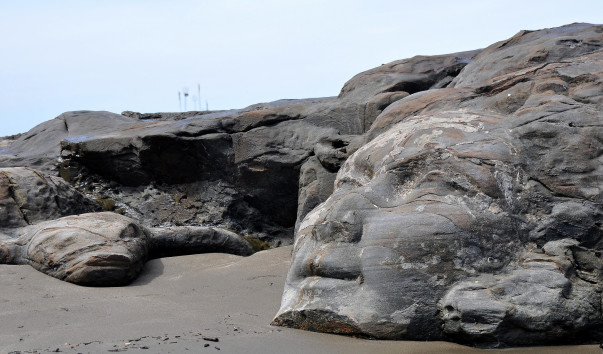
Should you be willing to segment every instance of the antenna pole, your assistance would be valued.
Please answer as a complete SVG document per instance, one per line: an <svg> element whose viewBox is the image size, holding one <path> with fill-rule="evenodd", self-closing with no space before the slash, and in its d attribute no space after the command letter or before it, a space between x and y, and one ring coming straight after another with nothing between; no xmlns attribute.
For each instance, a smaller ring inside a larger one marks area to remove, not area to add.
<svg viewBox="0 0 603 354"><path fill-rule="evenodd" d="M183 89L184 97L184 110L187 111L187 99L189 95L189 92L188 87L184 87Z"/></svg>
<svg viewBox="0 0 603 354"><path fill-rule="evenodd" d="M198 94L199 105L198 108L200 112L201 110L202 103L201 99L200 90L200 85L199 83L197 84Z"/></svg>

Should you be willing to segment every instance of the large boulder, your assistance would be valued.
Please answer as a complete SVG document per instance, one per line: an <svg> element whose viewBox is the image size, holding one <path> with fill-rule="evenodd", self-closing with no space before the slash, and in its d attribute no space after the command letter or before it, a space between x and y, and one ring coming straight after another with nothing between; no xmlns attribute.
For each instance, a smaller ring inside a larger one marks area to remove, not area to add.
<svg viewBox="0 0 603 354"><path fill-rule="evenodd" d="M13 263L27 263L42 272L62 280L83 285L98 286L113 286L127 284L137 276L149 254L149 233L132 219L113 213L106 212L70 216L28 227L19 239L14 240L12 244L18 243L22 245L20 258L12 256ZM7 241L4 245L12 245Z"/></svg>
<svg viewBox="0 0 603 354"><path fill-rule="evenodd" d="M411 94L390 105L377 117L367 135L367 142L345 162L337 174L334 193L301 221L281 306L273 324L320 331L393 339L435 340L444 339L489 346L597 341L603 334L603 268L602 195L601 184L603 65L603 26L575 24L558 29L521 33L503 44L498 43L482 51L448 87ZM533 61L527 53L545 53ZM513 60L508 56L518 51L522 53Z"/></svg>
<svg viewBox="0 0 603 354"><path fill-rule="evenodd" d="M330 195L335 171L357 146L338 146L342 142L349 144L351 137L363 135L378 115L391 104L415 92L447 85L479 51L431 57L422 56L390 63L357 75L345 84L338 97L278 101L253 105L245 108L225 111L145 114L130 112L119 114L87 111L67 112L30 130L10 144L0 143L0 166L27 166L59 175L82 191L101 201L105 210L114 210L136 219L147 227L194 226L213 226L226 227L247 235L252 235L275 245L291 243L295 226L307 212ZM321 166L314 182L304 179L318 188L298 185L299 176L309 171L303 164L315 159L315 154Z"/></svg>
<svg viewBox="0 0 603 354"><path fill-rule="evenodd" d="M69 216L50 221L43 222L14 231L17 237L12 237L0 234L0 264L29 264L38 270L56 278L81 285L94 286L116 286L128 284L137 277L147 259L152 258L197 253L220 252L246 256L254 253L251 244L241 236L227 230L207 227L196 227L146 228L133 219L111 212L103 212Z"/></svg>
<svg viewBox="0 0 603 354"><path fill-rule="evenodd" d="M430 56L416 56L412 58L394 61L358 74L345 83L338 97L342 100L354 102L360 106L359 118L365 131L369 129L377 116L391 104L407 96L418 92L445 87L450 84L461 71L481 51L475 50L444 55Z"/></svg>
<svg viewBox="0 0 603 354"><path fill-rule="evenodd" d="M221 252L247 256L254 252L252 245L245 239L234 232L214 227L192 227L146 228L133 219L114 213L98 213L111 199L93 200L78 191L64 180L27 167L0 168L0 264L29 264L40 271L62 280L83 285L100 286L115 286L127 284L136 278L146 260L150 257L160 257L196 253Z"/></svg>

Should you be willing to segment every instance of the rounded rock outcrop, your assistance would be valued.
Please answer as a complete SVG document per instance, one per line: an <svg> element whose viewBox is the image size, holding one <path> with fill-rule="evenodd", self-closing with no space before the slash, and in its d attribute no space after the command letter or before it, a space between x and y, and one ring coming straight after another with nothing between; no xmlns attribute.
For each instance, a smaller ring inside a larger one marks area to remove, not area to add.
<svg viewBox="0 0 603 354"><path fill-rule="evenodd" d="M150 234L136 222L129 218L113 213L105 212L71 216L39 224L29 229L26 233L25 239L30 239L23 254L28 263L38 270L59 279L83 285L96 286L114 286L127 284L136 278L148 257Z"/></svg>
<svg viewBox="0 0 603 354"><path fill-rule="evenodd" d="M111 212L103 212L68 216L26 227L12 230L13 236L0 234L0 263L9 264L29 264L39 271L64 281L87 286L115 286L126 285L136 278L147 260L151 258L213 252L219 252L247 256L255 253L252 245L243 237L235 233L224 229L212 227L186 227L146 228L133 219Z"/></svg>
<svg viewBox="0 0 603 354"><path fill-rule="evenodd" d="M368 142L347 159L337 174L333 195L306 215L298 227L291 264L280 308L273 324L319 331L392 339L449 340L484 346L524 345L597 341L603 334L602 298L603 282L603 248L601 168L603 126L600 88L603 76L603 50L591 44L601 39L602 26L575 24L565 28L516 36L505 45L494 46L481 52L459 75L463 87L451 87L416 93L391 104L376 119L367 135ZM554 54L527 68L522 56L504 68L495 60L512 45L528 50L548 45ZM584 50L562 50L573 39L589 47ZM473 81L468 75L474 71L480 77ZM488 71L490 59L496 70Z"/></svg>

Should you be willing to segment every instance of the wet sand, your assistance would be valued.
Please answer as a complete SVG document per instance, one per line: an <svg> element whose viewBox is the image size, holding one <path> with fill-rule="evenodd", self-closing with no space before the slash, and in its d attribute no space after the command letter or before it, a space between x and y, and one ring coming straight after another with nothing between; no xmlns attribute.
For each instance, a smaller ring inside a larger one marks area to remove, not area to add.
<svg viewBox="0 0 603 354"><path fill-rule="evenodd" d="M288 266L291 247L260 252L248 258L224 254L209 254L157 259L147 263L140 277L129 286L110 288L87 288L63 282L40 273L28 266L0 265L0 353L20 352L27 353L65 352L73 353L126 352L155 353L413 353L476 353L485 351L445 342L379 341L316 333L270 326L270 322L278 309ZM536 347L487 351L507 353L603 353L598 345L563 347Z"/></svg>

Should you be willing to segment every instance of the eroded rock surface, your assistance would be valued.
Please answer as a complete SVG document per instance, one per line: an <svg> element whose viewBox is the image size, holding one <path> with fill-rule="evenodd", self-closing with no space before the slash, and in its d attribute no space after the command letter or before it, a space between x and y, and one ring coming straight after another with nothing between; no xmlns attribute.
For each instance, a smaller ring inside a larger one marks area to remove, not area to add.
<svg viewBox="0 0 603 354"><path fill-rule="evenodd" d="M104 199L94 200L79 192L60 177L53 177L28 167L0 168L0 264L29 264L38 270L59 279L82 285L101 286L115 286L127 284L135 278L148 258L197 253L221 252L247 256L254 252L251 244L238 234L220 228L199 226L159 228L147 228L131 218L114 213L100 213Z"/></svg>
<svg viewBox="0 0 603 354"><path fill-rule="evenodd" d="M483 50L447 87L414 93L393 103L376 118L367 134L367 142L344 163L337 175L333 194L303 219L296 236L294 252L281 307L274 324L321 331L383 338L425 340L445 339L489 346L596 341L603 335L602 298L602 213L603 59L603 26L575 24L560 28L520 34Z"/></svg>
<svg viewBox="0 0 603 354"><path fill-rule="evenodd" d="M0 168L0 229L21 227L64 216L88 212L99 211L101 207L93 200L89 199L59 177L50 176L33 169L24 167L16 167L12 168Z"/></svg>
<svg viewBox="0 0 603 354"><path fill-rule="evenodd" d="M275 245L292 243L294 227L307 212L331 193L332 188L321 188L320 196L298 185L301 167L315 155L327 172L318 174L322 186L331 185L333 175L348 155L359 146L360 139L352 139L362 135L381 111L394 102L417 91L441 86L450 82L478 51L432 57L417 57L388 64L357 75L346 84L338 97L277 101L229 111L143 114L125 111L123 115L88 111L68 112L31 130L0 150L0 166L25 165L58 174L81 191L102 201L104 210L117 210L149 227L186 226L213 226L226 227L246 235L252 235ZM347 147L352 140L357 142Z"/></svg>
<svg viewBox="0 0 603 354"><path fill-rule="evenodd" d="M241 236L229 231L210 227L176 227L156 229L148 229L132 219L112 212L103 212L69 216L40 223L13 231L14 237L0 236L0 262L7 264L29 264L38 270L56 278L81 285L96 286L116 286L128 284L138 275L147 259L154 257L159 257L197 253L220 252L247 256L254 252L251 245Z"/></svg>
<svg viewBox="0 0 603 354"><path fill-rule="evenodd" d="M25 232L23 237L28 240L24 252L24 257L30 265L42 272L62 280L84 285L108 285L112 286L127 284L137 276L148 256L148 233L133 220L114 213L95 213L67 217L35 225Z"/></svg>
<svg viewBox="0 0 603 354"><path fill-rule="evenodd" d="M467 341L495 341L500 340L517 345L539 342L560 342L559 336L565 340L583 340L589 336L597 338L601 323L601 278L603 263L593 250L578 246L579 242L573 239L562 239L545 243L542 248L529 251L522 255L522 261L519 267L514 267L499 275L483 274L455 284L439 302L444 332Z"/></svg>

